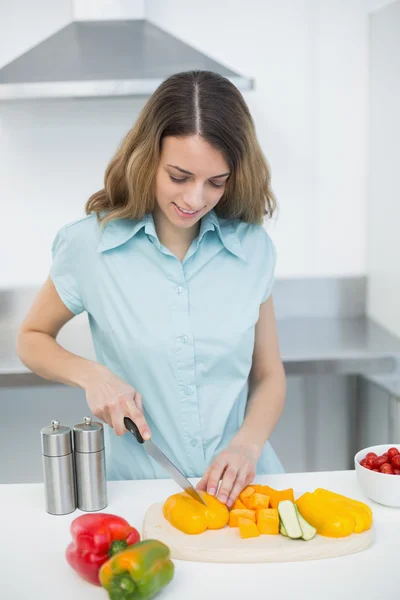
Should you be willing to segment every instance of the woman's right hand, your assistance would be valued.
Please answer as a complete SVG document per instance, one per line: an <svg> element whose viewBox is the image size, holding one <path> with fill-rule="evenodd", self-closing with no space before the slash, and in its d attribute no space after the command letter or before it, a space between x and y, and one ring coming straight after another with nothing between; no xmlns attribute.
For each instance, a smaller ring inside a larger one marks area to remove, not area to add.
<svg viewBox="0 0 400 600"><path fill-rule="evenodd" d="M144 439L148 439L152 436L150 430L143 413L142 402L142 395L131 386L111 372L108 368L96 364L95 372L89 375L84 387L89 408L95 417L100 419L112 427L117 435L120 436L127 432L124 423L124 417L130 417L139 429L140 433Z"/></svg>

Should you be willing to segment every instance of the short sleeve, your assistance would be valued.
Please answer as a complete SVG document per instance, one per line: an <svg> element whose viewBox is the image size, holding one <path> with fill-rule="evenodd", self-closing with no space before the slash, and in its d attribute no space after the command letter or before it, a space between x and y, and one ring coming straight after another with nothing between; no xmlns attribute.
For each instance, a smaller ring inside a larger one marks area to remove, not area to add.
<svg viewBox="0 0 400 600"><path fill-rule="evenodd" d="M81 261L81 257L79 257L79 250L76 245L76 240L70 240L68 234L68 229L65 225L57 234L52 245L52 264L50 270L50 277L62 301L69 310L76 315L81 314L84 310L79 283L79 273Z"/></svg>
<svg viewBox="0 0 400 600"><path fill-rule="evenodd" d="M265 231L266 237L266 249L265 254L263 258L263 271L264 283L265 287L261 303L265 303L269 298L272 292L273 287L275 278L276 256L276 248L269 235Z"/></svg>

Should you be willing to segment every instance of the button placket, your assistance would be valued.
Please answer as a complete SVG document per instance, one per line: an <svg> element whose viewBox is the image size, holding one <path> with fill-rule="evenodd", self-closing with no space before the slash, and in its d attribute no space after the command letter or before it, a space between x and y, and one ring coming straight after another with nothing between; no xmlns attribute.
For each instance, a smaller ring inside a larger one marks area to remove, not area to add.
<svg viewBox="0 0 400 600"><path fill-rule="evenodd" d="M202 437L196 383L196 373L194 347L192 343L192 329L190 319L190 313L189 292L184 271L182 266L182 275L185 280L185 285L176 284L176 309L174 313L174 326L176 330L175 354L180 394L181 415L183 427L184 442L188 457L195 473L202 473L205 468L204 450L201 441Z"/></svg>

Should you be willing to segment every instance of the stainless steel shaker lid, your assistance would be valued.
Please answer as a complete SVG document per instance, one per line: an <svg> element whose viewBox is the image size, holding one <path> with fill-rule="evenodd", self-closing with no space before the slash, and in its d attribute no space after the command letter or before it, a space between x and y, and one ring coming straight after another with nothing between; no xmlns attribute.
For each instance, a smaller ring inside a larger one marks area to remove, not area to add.
<svg viewBox="0 0 400 600"><path fill-rule="evenodd" d="M52 420L51 424L41 429L41 439L42 453L43 455L56 457L60 456L64 456L72 452L72 436L70 427L60 425L60 421Z"/></svg>
<svg viewBox="0 0 400 600"><path fill-rule="evenodd" d="M84 417L83 422L74 426L73 430L75 451L85 453L101 451L104 447L104 429L102 424L98 422L92 421L91 417Z"/></svg>

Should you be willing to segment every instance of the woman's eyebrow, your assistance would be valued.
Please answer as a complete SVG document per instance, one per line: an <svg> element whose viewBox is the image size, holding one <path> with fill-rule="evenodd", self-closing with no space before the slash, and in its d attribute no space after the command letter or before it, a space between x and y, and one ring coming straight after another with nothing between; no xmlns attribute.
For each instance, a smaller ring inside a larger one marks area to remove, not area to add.
<svg viewBox="0 0 400 600"><path fill-rule="evenodd" d="M167 164L167 166L174 168L183 173L189 175L193 176L194 174L176 165ZM215 179L224 177L230 175L230 172L228 172L222 174L210 177L210 179Z"/></svg>

